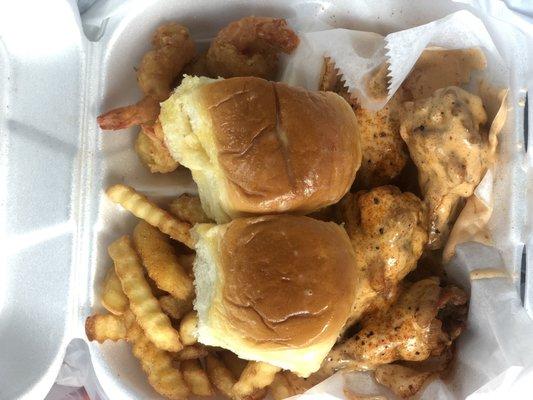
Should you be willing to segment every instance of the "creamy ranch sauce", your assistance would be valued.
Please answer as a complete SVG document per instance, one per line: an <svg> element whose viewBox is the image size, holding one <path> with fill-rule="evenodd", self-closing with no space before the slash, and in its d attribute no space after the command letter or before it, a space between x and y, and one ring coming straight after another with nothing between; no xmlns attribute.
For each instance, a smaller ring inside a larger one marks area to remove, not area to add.
<svg viewBox="0 0 533 400"><path fill-rule="evenodd" d="M419 183L427 205L429 214L429 244L432 249L442 248L446 240L453 220L461 203L460 199L471 196L487 170L489 158L489 144L486 132L480 131L480 126L487 122L487 116L480 98L458 87L447 87L436 91L430 98L404 103L405 112L403 116L400 132L409 149L410 154L419 171Z"/></svg>

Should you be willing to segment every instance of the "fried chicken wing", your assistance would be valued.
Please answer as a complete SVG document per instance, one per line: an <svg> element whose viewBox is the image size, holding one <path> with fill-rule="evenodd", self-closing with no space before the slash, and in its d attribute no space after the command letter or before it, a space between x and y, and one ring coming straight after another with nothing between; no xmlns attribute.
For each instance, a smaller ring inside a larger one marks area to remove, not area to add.
<svg viewBox="0 0 533 400"><path fill-rule="evenodd" d="M353 337L334 347L324 362L322 370L331 373L341 369L354 370L371 370L382 364L388 364L398 360L419 361L428 359L431 355L438 355L444 352L462 331L467 309L467 297L463 291L454 286L440 287L438 278L428 278L415 283L400 295L399 299L387 312L370 314L361 321L362 329Z"/></svg>
<svg viewBox="0 0 533 400"><path fill-rule="evenodd" d="M418 168L419 182L428 209L429 219L429 248L436 249L443 247L455 218L462 198L471 196L487 170L491 153L488 135L479 128L487 122L487 116L480 98L458 87L447 87L435 91L433 96L413 102L406 102L401 125L401 136L408 146L411 157Z"/></svg>
<svg viewBox="0 0 533 400"><path fill-rule="evenodd" d="M408 155L406 147L400 136L400 112L403 99L402 91L400 88L396 93L380 111L372 111L359 107L354 109L361 139L363 159L356 177L356 185L363 188L368 188L391 183L401 172L407 163Z"/></svg>
<svg viewBox="0 0 533 400"><path fill-rule="evenodd" d="M374 372L374 377L377 382L387 387L400 398L410 398L416 394L423 386L433 378L446 372L450 366L453 358L453 346L448 346L440 355L433 355L427 359L422 361L400 361L390 364L384 364L377 366Z"/></svg>
<svg viewBox="0 0 533 400"><path fill-rule="evenodd" d="M290 53L300 44L298 37L287 25L286 20L266 17L246 17L231 23L220 31L211 44L206 56L207 68L211 76L220 76L225 78L241 76L254 76L272 80L278 72L278 56L279 52Z"/></svg>
<svg viewBox="0 0 533 400"><path fill-rule="evenodd" d="M375 372L375 378L377 382L389 388L398 396L402 398L408 398L415 395L432 375L432 372L419 371L409 367L398 364L387 364L378 366Z"/></svg>
<svg viewBox="0 0 533 400"><path fill-rule="evenodd" d="M427 240L425 212L422 202L411 193L403 193L395 186L385 186L353 194L349 193L339 204L339 220L344 223L355 252L360 280L357 290L357 299L349 323L357 321L364 313L372 309L381 308L395 299L399 282L411 271L415 268Z"/></svg>
<svg viewBox="0 0 533 400"><path fill-rule="evenodd" d="M325 58L324 65L324 70L319 87L322 91L332 91L342 96L352 107L356 116L358 130L360 135L363 158L355 180L356 188L369 188L391 183L402 171L408 159L407 149L400 135L400 116L401 106L404 99L403 90L399 89L382 110L373 111L362 108L356 99L352 98L344 85L334 64L329 58ZM385 75L378 73L376 79L381 80L386 79ZM381 86L386 88L386 84Z"/></svg>

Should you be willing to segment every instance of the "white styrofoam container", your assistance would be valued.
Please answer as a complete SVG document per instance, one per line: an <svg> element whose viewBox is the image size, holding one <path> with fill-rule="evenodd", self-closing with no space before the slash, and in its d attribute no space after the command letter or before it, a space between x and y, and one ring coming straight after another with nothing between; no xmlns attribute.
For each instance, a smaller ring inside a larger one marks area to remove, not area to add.
<svg viewBox="0 0 533 400"><path fill-rule="evenodd" d="M197 0L101 1L84 15L86 38L74 0L20 1L0 3L0 400L43 398L53 383L68 343L75 338L85 340L84 323L86 317L98 307L98 285L111 262L105 248L116 237L131 230L136 220L106 201L102 190L110 184L124 182L162 201L184 191L195 191L188 172L182 170L166 175L151 175L140 163L132 149L136 130L102 133L97 127L96 116L105 110L134 102L140 98L134 67L149 47L151 33L161 23L173 20L186 25L196 40L203 43L229 22L247 15L260 15L294 18L303 10L328 23L341 27L386 33L428 22L463 8L492 15L486 26L496 41L506 41L507 54L503 54L511 66L512 139L507 143L514 160L503 176L513 180L513 200L502 219L509 223L511 267L520 282L521 243L529 243L528 266L533 266L531 220L526 222L526 186L533 189L529 167L533 165L533 155L525 156L523 102L531 70L513 65L524 63L533 52L532 45L507 20L532 35L530 25L519 17L505 14L505 22L497 22L500 9L508 12L503 4L482 8L449 1L404 1L380 0L379 7L371 0L349 1L275 0L249 1ZM157 398L125 343L89 344L100 397L114 399ZM533 274L532 270L525 278L527 307L533 310ZM107 7L108 19L99 18Z"/></svg>

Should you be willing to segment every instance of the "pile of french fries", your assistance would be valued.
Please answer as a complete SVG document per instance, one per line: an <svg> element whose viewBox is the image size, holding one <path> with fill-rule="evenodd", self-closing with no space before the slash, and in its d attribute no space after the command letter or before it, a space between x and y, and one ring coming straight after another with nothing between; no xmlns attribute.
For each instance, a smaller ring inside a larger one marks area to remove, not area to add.
<svg viewBox="0 0 533 400"><path fill-rule="evenodd" d="M116 184L107 190L108 197L141 219L133 231L132 237L124 236L118 239L107 248L114 265L109 269L102 285L101 304L109 313L90 315L86 321L86 332L89 340L99 342L125 340L131 344L133 354L139 361L152 387L160 394L170 399L186 399L189 395L212 396L217 391L227 398L235 400L255 400L265 397L269 387L276 400L291 396L307 389L306 381L267 363L243 361L229 351L205 346L197 342L198 316L193 309L194 291L192 266L195 254L178 254L174 240L193 248L190 230L193 224L208 221L196 196L181 195L170 206L171 213L164 210L130 187Z"/></svg>

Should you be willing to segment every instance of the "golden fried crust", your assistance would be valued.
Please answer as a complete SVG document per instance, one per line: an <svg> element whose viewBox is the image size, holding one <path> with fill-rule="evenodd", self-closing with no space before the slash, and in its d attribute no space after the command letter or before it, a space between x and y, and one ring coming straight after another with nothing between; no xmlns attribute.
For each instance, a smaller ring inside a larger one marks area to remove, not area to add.
<svg viewBox="0 0 533 400"><path fill-rule="evenodd" d="M339 96L333 93L312 92L256 78L235 78L211 83L200 88L201 107L209 112L216 142L219 163L227 181L228 195L234 208L242 212L255 213L294 211L304 213L338 201L350 187L361 161L361 152L355 118L349 105Z"/></svg>
<svg viewBox="0 0 533 400"><path fill-rule="evenodd" d="M212 43L206 55L206 66L210 76L228 78L242 76L253 76L268 79L274 79L278 72L278 53L283 52L288 54L296 48L299 42L298 36L288 27L285 20L266 17L256 17L250 16L231 23L220 31Z"/></svg>
<svg viewBox="0 0 533 400"><path fill-rule="evenodd" d="M370 111L359 106L354 108L359 132L361 137L361 145L363 157L361 167L356 178L356 185L363 189L391 183L402 171L408 159L407 148L400 135L400 114L402 99L402 93L401 88L380 111Z"/></svg>
<svg viewBox="0 0 533 400"><path fill-rule="evenodd" d="M391 183L402 171L408 159L407 149L400 135L400 115L401 105L404 97L402 89L398 90L388 103L380 111L373 111L362 108L356 99L351 96L344 84L338 70L331 59L325 57L322 77L318 88L323 91L331 91L340 95L351 105L356 116L357 129L360 135L361 141L362 161L355 182L357 188L369 188ZM377 97L383 96L383 91L387 86L386 66L384 66L368 81L373 93L381 91Z"/></svg>

